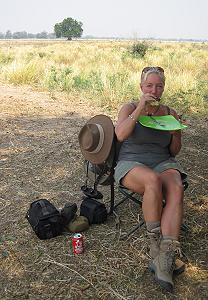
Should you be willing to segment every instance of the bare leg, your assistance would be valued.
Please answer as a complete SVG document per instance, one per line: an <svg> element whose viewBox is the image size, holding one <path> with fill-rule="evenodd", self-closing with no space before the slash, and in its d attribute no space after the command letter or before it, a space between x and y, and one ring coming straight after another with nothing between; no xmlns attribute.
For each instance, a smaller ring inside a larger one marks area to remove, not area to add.
<svg viewBox="0 0 208 300"><path fill-rule="evenodd" d="M162 236L171 236L178 239L183 216L183 197L184 191L180 175L178 171L173 169L169 169L161 173L160 176L163 186L163 190L166 202L166 204L162 211L161 226Z"/></svg>
<svg viewBox="0 0 208 300"><path fill-rule="evenodd" d="M173 202L173 199L178 199L178 201L174 201L181 203L181 189L180 187L181 183L180 174L176 171L171 169L160 174L158 174L146 167L135 167L123 178L122 183L125 186L136 193L143 194L143 212L148 231L149 240L150 254L155 259L159 257L160 245L159 247L160 238L159 240L160 230L158 233L158 229L162 216L163 227L162 234L177 238L180 230L181 219L182 217L180 203L175 213L172 211L172 206L169 204ZM176 265L174 271L175 274L179 274L185 270L185 266L178 258L175 263ZM162 206L163 192L166 197L167 204L162 212ZM158 274L157 266L152 270ZM167 278L163 276L162 279L167 281ZM154 225L154 229L150 228ZM174 204L173 209L175 209Z"/></svg>
<svg viewBox="0 0 208 300"><path fill-rule="evenodd" d="M129 189L135 192L143 195L143 201L142 206L145 222L153 222L160 221L161 217L162 207L162 197L163 199L162 190L162 182L159 175L150 169L146 167L142 167L138 166L129 171L122 181L122 184Z"/></svg>

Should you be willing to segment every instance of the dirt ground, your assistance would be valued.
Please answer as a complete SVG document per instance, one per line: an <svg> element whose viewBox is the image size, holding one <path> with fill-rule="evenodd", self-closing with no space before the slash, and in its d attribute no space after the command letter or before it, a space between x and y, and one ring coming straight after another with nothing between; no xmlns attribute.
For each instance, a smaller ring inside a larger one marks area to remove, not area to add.
<svg viewBox="0 0 208 300"><path fill-rule="evenodd" d="M62 95L56 95L52 97L47 93L35 91L28 87L19 87L0 85L0 172L1 176L0 199L0 299L9 300L29 299L33 300L48 299L181 299L208 299L208 274L207 270L208 252L207 240L208 160L208 141L207 137L208 118L191 117L187 120L189 127L184 131L183 148L179 157L180 161L189 175L189 187L185 193L185 214L184 221L190 230L181 233L181 244L187 266L186 272L175 278L175 289L173 294L166 293L154 282L153 277L148 270L149 257L145 231L143 227L124 241L119 238L128 228L137 222L138 209L135 204L127 203L117 210L120 220L120 228L115 216L110 216L105 224L99 225L93 225L84 233L85 239L85 254L76 257L72 254L71 245L71 235L60 236L50 240L42 241L37 238L26 220L25 215L30 203L37 198L47 198L58 207L63 207L67 201L75 202L80 205L82 198L80 188L84 181L83 166L83 158L80 152L78 142L78 132L87 120L94 115L105 111L97 107L92 107L81 97L68 98ZM109 200L109 189L106 187L101 189L106 205ZM116 191L116 200L120 199L121 195ZM116 113L112 113L113 121Z"/></svg>

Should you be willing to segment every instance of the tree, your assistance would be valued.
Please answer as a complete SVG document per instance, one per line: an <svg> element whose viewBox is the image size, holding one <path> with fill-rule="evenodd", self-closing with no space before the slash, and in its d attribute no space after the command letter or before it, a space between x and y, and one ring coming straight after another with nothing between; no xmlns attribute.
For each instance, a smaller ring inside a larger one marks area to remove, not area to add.
<svg viewBox="0 0 208 300"><path fill-rule="evenodd" d="M5 39L12 39L12 32L9 30L8 29L5 35Z"/></svg>
<svg viewBox="0 0 208 300"><path fill-rule="evenodd" d="M60 23L56 23L54 27L54 31L56 35L57 38L64 37L65 37L69 40L72 40L72 38L77 38L81 37L83 31L82 26L84 25L80 22L71 18L66 18Z"/></svg>
<svg viewBox="0 0 208 300"><path fill-rule="evenodd" d="M56 23L54 27L54 31L57 38L60 38L62 35L62 23Z"/></svg>
<svg viewBox="0 0 208 300"><path fill-rule="evenodd" d="M42 32L36 34L36 38L41 39L47 39L48 37L48 35L46 31L42 31Z"/></svg>
<svg viewBox="0 0 208 300"><path fill-rule="evenodd" d="M27 39L27 32L26 31L22 31L20 32L14 32L13 35L13 39Z"/></svg>
<svg viewBox="0 0 208 300"><path fill-rule="evenodd" d="M36 34L30 33L28 33L27 37L28 39L32 39L36 38Z"/></svg>

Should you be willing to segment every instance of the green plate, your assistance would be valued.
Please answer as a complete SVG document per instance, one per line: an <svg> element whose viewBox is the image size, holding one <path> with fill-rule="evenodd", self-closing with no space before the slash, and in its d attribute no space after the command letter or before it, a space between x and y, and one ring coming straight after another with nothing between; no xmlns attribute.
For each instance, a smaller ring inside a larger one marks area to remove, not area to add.
<svg viewBox="0 0 208 300"><path fill-rule="evenodd" d="M187 128L187 126L182 124L171 115L167 115L163 116L140 116L138 120L143 126L159 130L171 131L174 130L181 130Z"/></svg>

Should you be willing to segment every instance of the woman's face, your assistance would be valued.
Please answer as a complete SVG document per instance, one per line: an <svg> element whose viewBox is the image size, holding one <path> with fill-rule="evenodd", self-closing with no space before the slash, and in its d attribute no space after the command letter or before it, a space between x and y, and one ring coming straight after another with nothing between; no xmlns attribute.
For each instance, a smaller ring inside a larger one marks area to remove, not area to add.
<svg viewBox="0 0 208 300"><path fill-rule="evenodd" d="M162 80L158 74L154 73L150 73L147 77L145 81L143 81L140 85L141 89L144 94L148 94L147 93L153 96L157 99L160 99L164 90L164 84Z"/></svg>

